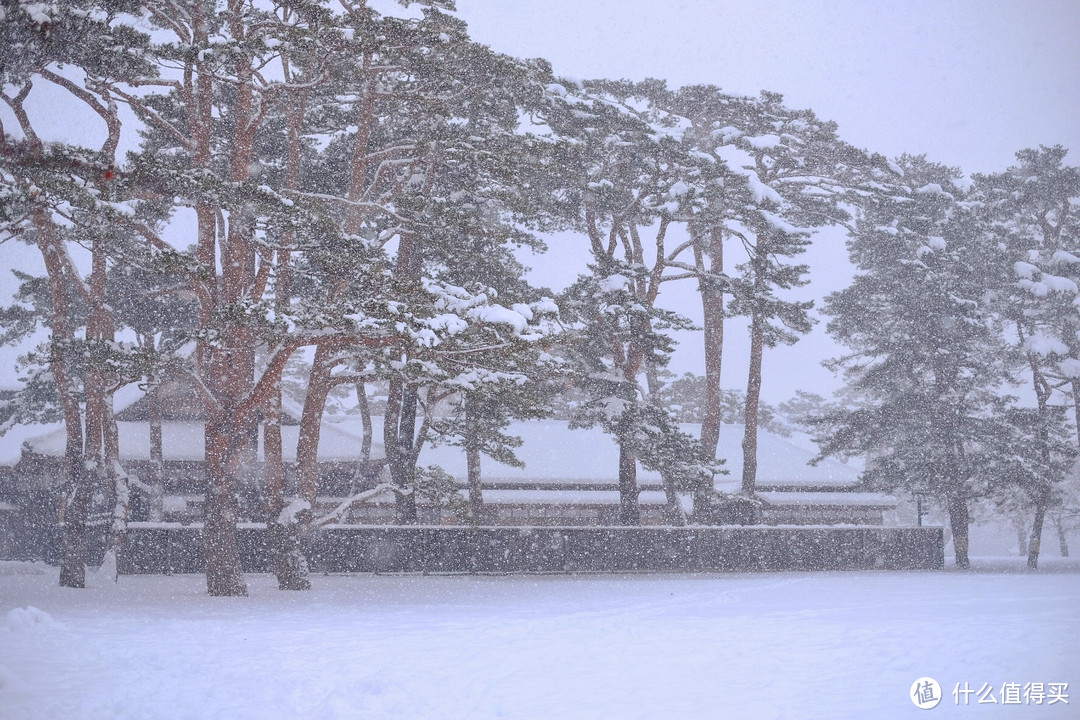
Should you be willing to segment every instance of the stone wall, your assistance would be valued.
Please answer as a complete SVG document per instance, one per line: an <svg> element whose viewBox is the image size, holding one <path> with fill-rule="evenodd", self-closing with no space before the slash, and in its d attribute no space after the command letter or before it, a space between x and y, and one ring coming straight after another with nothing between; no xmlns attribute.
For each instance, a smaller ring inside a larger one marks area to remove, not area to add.
<svg viewBox="0 0 1080 720"><path fill-rule="evenodd" d="M830 527L552 527L333 526L315 533L307 548L310 566L316 572L456 573L512 573L653 571L670 572L779 570L938 569L944 565L942 528ZM118 564L121 574L203 572L202 529L197 526L132 523ZM273 566L264 526L244 525L239 532L243 567L247 572L269 572Z"/></svg>

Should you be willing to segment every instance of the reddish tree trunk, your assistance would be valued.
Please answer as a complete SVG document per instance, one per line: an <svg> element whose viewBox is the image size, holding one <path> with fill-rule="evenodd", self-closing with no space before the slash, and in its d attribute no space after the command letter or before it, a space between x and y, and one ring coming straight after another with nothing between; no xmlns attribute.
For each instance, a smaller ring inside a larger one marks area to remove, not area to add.
<svg viewBox="0 0 1080 720"><path fill-rule="evenodd" d="M65 456L64 464L65 486L59 519L62 526L62 549L60 586L79 588L85 587L86 525L92 491L90 478L85 468L84 425L75 378L71 375L69 357L74 336L69 316L70 308L69 281L65 276L61 252L50 220L44 210L35 210L32 216L49 281L52 310L52 334L50 352L50 368L60 396L65 428Z"/></svg>
<svg viewBox="0 0 1080 720"><path fill-rule="evenodd" d="M330 376L333 365L326 345L320 345L316 351L302 413L297 450L297 468L300 499L308 503L309 509L299 514L303 536L309 532L317 500L319 480L318 455L318 446L321 434L321 421L328 395L332 386Z"/></svg>
<svg viewBox="0 0 1080 720"><path fill-rule="evenodd" d="M204 536L207 588L211 596L235 596L248 594L241 567L237 537L238 505L234 490L245 453L243 447L246 428L237 426L227 412L213 413L206 423L205 450L207 489L205 507Z"/></svg>

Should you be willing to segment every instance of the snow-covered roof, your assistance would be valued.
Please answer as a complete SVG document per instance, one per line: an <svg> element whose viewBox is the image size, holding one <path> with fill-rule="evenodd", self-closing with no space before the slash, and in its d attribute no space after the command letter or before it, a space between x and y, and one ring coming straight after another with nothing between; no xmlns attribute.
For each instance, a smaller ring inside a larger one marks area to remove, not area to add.
<svg viewBox="0 0 1080 720"><path fill-rule="evenodd" d="M485 483L543 486L557 484L585 486L614 484L618 476L618 447L611 437L597 428L571 430L566 421L546 420L511 423L507 433L522 437L523 445L515 451L526 467L514 468L482 457L482 476ZM759 431L757 486L851 487L858 482L858 469L828 458L814 467L807 464L815 453L771 432ZM359 458L363 428L359 416L334 416L323 421L319 449L320 461L353 461ZM163 450L166 461L203 461L203 424L196 422L167 422L163 424ZM36 432L12 442L16 427L0 443L3 452L0 461L11 466L19 460L21 440L26 439L36 454L55 457L63 455L65 437L61 426L36 426ZM717 457L724 459L731 474L718 478L717 487L731 492L737 489L742 462L742 425L725 425L721 427ZM465 454L460 446L425 446L419 457L419 466L438 465L461 483L467 478ZM149 458L149 426L146 422L118 421L122 461L141 460ZM285 460L295 462L298 426L282 426ZM381 416L373 418L374 439L372 457L383 458ZM660 485L660 474L639 467L638 480L640 485ZM683 430L695 435L700 431L697 425L683 425ZM260 460L262 456L262 439L260 435ZM851 500L846 492L844 502Z"/></svg>
<svg viewBox="0 0 1080 720"><path fill-rule="evenodd" d="M49 424L32 424L16 425L10 428L4 435L0 436L0 467L13 467L18 463L22 456L24 444L57 432L63 435L63 423L51 423Z"/></svg>
<svg viewBox="0 0 1080 720"><path fill-rule="evenodd" d="M849 506L894 508L898 502L894 496L882 493L830 492L762 492L757 494L762 500L775 505L797 506Z"/></svg>
<svg viewBox="0 0 1080 720"><path fill-rule="evenodd" d="M514 468L484 457L481 462L483 482L535 483L610 484L618 479L618 447L609 435L597 428L571 430L565 421L543 420L512 423L506 432L522 437L523 445L514 452L525 464L525 468ZM759 431L757 485L849 487L858 483L858 469L828 458L815 466L807 465L816 452L767 431ZM737 490L742 464L743 425L725 425L721 427L717 456L724 459L731 474L718 478L717 487L726 490ZM466 480L465 452L459 446L424 447L419 458L419 466L438 465L458 480ZM661 481L660 474L638 467L638 484L658 485ZM699 426L687 423L682 430L696 436L700 431ZM381 418L374 418L376 437L381 437Z"/></svg>
<svg viewBox="0 0 1080 720"><path fill-rule="evenodd" d="M204 457L204 429L201 422L167 422L162 424L162 448L165 461L202 461ZM319 447L319 460L326 462L338 462L354 461L360 458L362 431L336 423L324 422L321 429ZM121 462L145 460L149 458L150 443L149 424L145 422L119 421L118 428ZM65 438L63 428L28 441L32 452L48 457L60 457L64 454ZM299 430L299 426L282 426L283 458L286 462L295 462ZM372 458L380 458L384 455L381 443L372 443ZM263 438L260 430L258 457L263 460Z"/></svg>
<svg viewBox="0 0 1080 720"><path fill-rule="evenodd" d="M614 490L498 490L484 489L483 494L484 504L503 505L610 505L618 505L620 501L619 492ZM639 503L643 505L665 505L666 495L660 491L642 491L639 496Z"/></svg>

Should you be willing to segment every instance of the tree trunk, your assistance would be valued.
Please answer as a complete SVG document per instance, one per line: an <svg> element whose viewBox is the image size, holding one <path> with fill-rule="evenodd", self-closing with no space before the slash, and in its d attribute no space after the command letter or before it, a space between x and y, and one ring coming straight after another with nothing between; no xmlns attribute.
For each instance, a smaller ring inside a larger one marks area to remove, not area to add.
<svg viewBox="0 0 1080 720"><path fill-rule="evenodd" d="M1033 378L1033 388L1037 399L1038 419L1039 423L1036 436L1041 458L1045 467L1050 467L1051 455L1049 437L1049 411L1048 404L1052 391L1051 387L1039 367L1037 358L1032 352L1028 356ZM1031 534L1028 545L1028 556L1027 565L1029 569L1036 570L1038 566L1038 559L1041 548L1041 539L1045 516L1050 503L1051 491L1049 484L1044 484L1037 489L1034 499L1035 511Z"/></svg>
<svg viewBox="0 0 1080 720"><path fill-rule="evenodd" d="M464 397L464 441L467 465L467 481L469 508L469 512L473 522L482 523L484 509L481 466L481 459L479 429L476 416L475 401L466 393Z"/></svg>
<svg viewBox="0 0 1080 720"><path fill-rule="evenodd" d="M318 450L321 434L321 421L331 387L330 376L333 365L327 345L319 345L316 351L310 376L301 419L297 449L297 470L300 499L308 504L308 508L299 515L301 527L301 536L305 537L309 533L316 506L319 481Z"/></svg>
<svg viewBox="0 0 1080 720"><path fill-rule="evenodd" d="M966 498L957 493L947 495L947 503L954 546L955 563L957 567L964 568L970 567L969 554L969 513Z"/></svg>
<svg viewBox="0 0 1080 720"><path fill-rule="evenodd" d="M266 407L266 417L264 423L264 449L265 457L267 526L268 536L274 559L274 570L280 590L310 590L307 564L302 552L299 525L295 522L284 523L281 514L285 507L285 474L281 426L282 412L280 379L271 394Z"/></svg>
<svg viewBox="0 0 1080 720"><path fill-rule="evenodd" d="M128 474L121 468L118 431L114 413L113 394L120 381L119 377L107 368L94 367L88 375L87 400L88 437L93 437L90 443L104 493L112 502L111 519L107 541L105 563L114 567L124 541L130 509L130 486ZM87 338L102 345L112 344L115 340L116 322L113 314L107 305L107 264L106 249L100 239L95 239L92 249L92 266L89 285L91 311L87 329Z"/></svg>
<svg viewBox="0 0 1080 720"><path fill-rule="evenodd" d="M164 518L165 479L163 453L162 416L161 400L158 396L160 389L160 383L154 382L149 389L147 395L147 401L150 441L150 474L149 481L150 491L148 517L151 522L162 522ZM147 350L152 351L153 339L148 337Z"/></svg>
<svg viewBox="0 0 1080 720"><path fill-rule="evenodd" d="M1059 518L1054 520L1054 524L1057 532L1061 557L1069 557L1069 549L1064 525Z"/></svg>
<svg viewBox="0 0 1080 720"><path fill-rule="evenodd" d="M757 464L757 434L758 430L763 348L762 329L759 324L763 321L756 312L751 327L750 365L745 405L745 417L744 436L742 444L743 461L741 492L751 497L755 492Z"/></svg>
<svg viewBox="0 0 1080 720"><path fill-rule="evenodd" d="M397 523L402 524L415 524L419 521L415 497L414 476L415 469L412 465L411 460L418 397L414 388L409 388L400 378L391 378L389 385L387 408L384 418L384 444L388 457L388 463L393 483L403 491L396 494L396 505Z"/></svg>
<svg viewBox="0 0 1080 720"><path fill-rule="evenodd" d="M205 507L204 538L206 561L207 592L213 596L247 596L247 589L241 566L237 538L238 506L234 489L243 454L241 446L245 428L235 427L226 413L215 413L206 423L205 455L206 459L207 489Z"/></svg>
<svg viewBox="0 0 1080 720"><path fill-rule="evenodd" d="M624 444L620 444L619 463L619 493L620 497L619 514L619 524L629 526L640 525L639 491L636 476L636 458L634 452Z"/></svg>
<svg viewBox="0 0 1080 720"><path fill-rule="evenodd" d="M720 239L713 238L707 249L711 262L708 276L699 279L699 291L702 299L705 378L705 410L701 428L700 440L706 454L714 458L718 447L719 432L722 421L722 397L721 374L723 354L724 321L723 289L713 276L723 273L723 249ZM700 271L704 272L703 248L699 247L695 237L695 259Z"/></svg>
<svg viewBox="0 0 1080 720"><path fill-rule="evenodd" d="M1041 540L1045 516L1050 502L1051 492L1049 486L1043 486L1036 497L1034 518L1031 533L1028 544L1028 550L1027 565L1029 569L1034 570L1038 569L1038 560L1041 548Z"/></svg>
<svg viewBox="0 0 1080 720"><path fill-rule="evenodd" d="M63 531L60 582L61 587L78 588L85 588L86 535L87 521L91 496L91 481L85 468L80 446L78 453L67 452L65 456L68 478L66 496L61 520Z"/></svg>
<svg viewBox="0 0 1080 720"><path fill-rule="evenodd" d="M661 469L660 473L666 502L665 509L666 520L668 524L681 527L687 525L687 518L679 501L677 485L673 476L667 469ZM660 395L662 388L655 363L646 362L646 375L649 392L649 402L660 404Z"/></svg>
<svg viewBox="0 0 1080 720"><path fill-rule="evenodd" d="M754 494L756 483L757 459L757 436L759 420L759 409L762 373L765 316L760 304L766 291L767 253L768 248L766 238L759 236L755 255L752 261L754 276L754 291L755 295L750 328L750 358L745 406L745 416L744 437L742 444L743 456L743 468L741 488L742 493L749 496Z"/></svg>
<svg viewBox="0 0 1080 720"><path fill-rule="evenodd" d="M278 377L268 400L264 425L265 483L268 535L274 557L274 570L280 590L308 590L311 586L308 577L308 567L302 548L300 526L295 522L285 522L281 515L285 507L285 473L281 427L283 414L281 377ZM294 101L288 106L286 131L287 147L284 186L286 190L298 190L300 178L302 134L308 95L307 89L295 93ZM280 317L291 311L292 253L295 240L293 229L283 232L277 252L275 291L275 309ZM288 61L283 53L282 60L285 72L289 73Z"/></svg>
<svg viewBox="0 0 1080 720"><path fill-rule="evenodd" d="M1017 531L1018 551L1020 556L1028 556L1028 529L1024 524L1018 521L1015 525L1016 533Z"/></svg>
<svg viewBox="0 0 1080 720"><path fill-rule="evenodd" d="M86 557L85 534L92 489L85 465L84 429L83 412L79 402L77 382L71 374L71 356L74 334L70 317L70 284L64 273L60 246L49 217L44 210L35 209L32 216L49 283L52 308L52 336L50 346L49 364L60 398L65 430L65 449L64 472L66 480L59 518L62 529L62 549L60 585L64 587L85 588L85 561Z"/></svg>
<svg viewBox="0 0 1080 720"><path fill-rule="evenodd" d="M1080 446L1080 380L1073 379L1071 383L1072 396L1074 407L1074 423L1076 434L1077 445Z"/></svg>
<svg viewBox="0 0 1080 720"><path fill-rule="evenodd" d="M355 385L358 407L361 413L362 426L363 430L361 448L361 455L360 462L362 467L366 468L370 465L371 457L371 450L373 438L373 429L370 405L366 393L365 383L359 380Z"/></svg>
<svg viewBox="0 0 1080 720"><path fill-rule="evenodd" d="M413 452L415 445L416 423L419 399L418 389L414 385L408 384L403 388L401 417L398 438L398 456L401 465L402 477L406 487L413 491L409 493L396 495L399 520L402 524L417 524L419 520L415 488L415 476L416 470Z"/></svg>

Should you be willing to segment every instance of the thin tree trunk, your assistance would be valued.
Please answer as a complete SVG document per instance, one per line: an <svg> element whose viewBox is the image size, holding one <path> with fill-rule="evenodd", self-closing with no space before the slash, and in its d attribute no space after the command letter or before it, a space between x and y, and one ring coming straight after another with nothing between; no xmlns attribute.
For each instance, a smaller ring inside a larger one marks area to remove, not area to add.
<svg viewBox="0 0 1080 720"><path fill-rule="evenodd" d="M1054 524L1057 532L1061 557L1069 557L1069 549L1064 525L1059 518L1054 518Z"/></svg>
<svg viewBox="0 0 1080 720"><path fill-rule="evenodd" d="M373 427L370 406L367 396L364 382L358 381L355 385L357 401L361 414L362 426L363 430L360 462L362 467L369 467L371 459L371 450L373 438Z"/></svg>
<svg viewBox="0 0 1080 720"><path fill-rule="evenodd" d="M964 568L970 567L969 553L969 528L970 518L966 499L960 493L952 493L947 496L947 505L950 521L950 528L952 532L954 548L955 563L957 567Z"/></svg>
<svg viewBox="0 0 1080 720"><path fill-rule="evenodd" d="M619 461L619 493L620 497L619 514L619 524L629 526L640 525L640 509L638 500L639 494L636 475L636 458L634 452L624 444L620 444Z"/></svg>
<svg viewBox="0 0 1080 720"><path fill-rule="evenodd" d="M1039 423L1036 435L1041 458L1045 467L1049 467L1051 458L1048 422L1048 404L1052 391L1049 383L1039 368L1038 362L1034 354L1029 354L1028 358L1033 376L1033 388L1036 394L1038 418ZM1044 521L1051 500L1051 487L1044 483L1037 491L1034 499L1035 511L1031 534L1028 545L1028 556L1027 565L1029 569L1036 570L1038 566L1038 559L1041 548L1041 539Z"/></svg>
<svg viewBox="0 0 1080 720"><path fill-rule="evenodd" d="M720 239L713 238L707 249L711 261L707 276L705 276L704 260L705 248L701 247L703 239L695 238L695 262L702 277L699 281L699 292L702 300L705 377L705 405L700 438L703 448L709 457L715 457L718 445L720 426L722 422L722 393L721 378L725 314L723 302L723 290L714 276L723 274L723 247Z"/></svg>
<svg viewBox="0 0 1080 720"><path fill-rule="evenodd" d="M43 210L35 210L32 216L49 282L52 307L52 334L50 346L50 368L60 396L65 428L64 476L66 480L59 518L62 529L62 548L60 585L64 587L85 588L86 526L92 490L85 464L84 425L75 378L71 374L70 353L75 340L70 318L69 280L65 276L55 233L49 218Z"/></svg>
<svg viewBox="0 0 1080 720"><path fill-rule="evenodd" d="M102 368L94 368L88 375L91 387L87 388L87 420L92 440L93 451L98 467L97 473L107 497L112 500L111 520L107 540L105 562L114 568L125 538L130 508L130 484L128 475L121 466L118 431L113 409L113 393L120 379L114 373ZM107 265L106 250L100 240L95 240L92 249L92 265L89 284L91 313L87 329L88 338L97 343L109 344L115 341L115 319L107 304Z"/></svg>
<svg viewBox="0 0 1080 720"><path fill-rule="evenodd" d="M300 499L307 504L307 509L299 514L302 538L308 535L314 515L317 499L319 482L318 447L321 436L321 422L328 396L332 386L330 377L334 364L331 358L331 352L326 345L319 345L316 351L310 376L301 419L297 451L297 469Z"/></svg>
<svg viewBox="0 0 1080 720"><path fill-rule="evenodd" d="M744 438L742 443L743 457L743 467L741 492L751 497L755 492L757 465L757 440L762 372L765 318L759 305L766 288L767 240L763 237L759 237L755 256L753 260L755 297L751 320L750 335L751 340L747 388L744 413L745 417Z"/></svg>
<svg viewBox="0 0 1080 720"><path fill-rule="evenodd" d="M464 424L464 439L467 467L467 481L469 508L469 512L473 522L479 523L483 520L484 508L481 468L481 459L479 429L474 402L466 392L463 399L465 419Z"/></svg>
<svg viewBox="0 0 1080 720"><path fill-rule="evenodd" d="M285 468L283 459L282 420L282 384L278 377L267 404L264 425L264 443L266 482L267 527L274 559L274 569L280 590L308 590L311 586L308 577L308 568L301 544L301 527L291 518L282 518L282 512L285 508ZM308 94L307 90L298 91L287 108L285 190L295 190L299 188L302 137ZM280 317L291 311L292 255L295 238L290 228L283 233L278 247L275 286L275 309ZM290 68L286 53L282 54L283 71L289 76Z"/></svg>
<svg viewBox="0 0 1080 720"><path fill-rule="evenodd" d="M1035 513L1028 545L1028 552L1027 565L1029 569L1034 570L1038 569L1038 561L1041 548L1041 540L1045 516L1049 506L1051 494L1049 486L1044 486L1038 493L1035 504Z"/></svg>
<svg viewBox="0 0 1080 720"><path fill-rule="evenodd" d="M750 496L754 494L756 483L757 461L757 434L758 430L763 348L761 318L755 314L751 328L750 364L745 405L745 417L744 436L742 444L743 462L741 490L743 494Z"/></svg>
<svg viewBox="0 0 1080 720"><path fill-rule="evenodd" d="M300 527L295 521L286 522L281 516L285 506L285 469L283 460L281 384L279 379L268 400L265 411L264 438L267 526L268 535L274 558L274 570L280 590L310 590L307 564L302 552Z"/></svg>
<svg viewBox="0 0 1080 720"><path fill-rule="evenodd" d="M1074 427L1076 434L1077 445L1080 446L1080 380L1072 379L1071 386L1074 410Z"/></svg>
<svg viewBox="0 0 1080 720"><path fill-rule="evenodd" d="M660 472L666 501L665 514L667 523L674 526L686 526L687 518L679 501L678 490L674 477L666 468L662 468ZM661 386L657 369L654 363L648 362L646 366L646 376L649 389L649 402L660 403Z"/></svg>
<svg viewBox="0 0 1080 720"><path fill-rule="evenodd" d="M413 452L415 445L416 422L419 399L418 389L412 385L405 385L402 392L401 416L398 437L398 455L402 481L412 492L396 495L399 523L404 524L417 524L419 520L415 488L415 474L416 470Z"/></svg>
<svg viewBox="0 0 1080 720"><path fill-rule="evenodd" d="M149 483L151 490L149 500L148 517L151 522L162 522L164 518L165 479L163 453L162 410L159 396L160 382L153 382L147 394L147 403L150 439L150 472ZM148 351L153 351L153 341L152 337L146 341Z"/></svg>
<svg viewBox="0 0 1080 720"><path fill-rule="evenodd" d="M417 400L415 391L410 392L401 378L392 378L389 383L386 412L384 418L384 445L388 458L388 465L393 483L402 491L396 493L396 505L397 523L402 524L414 524L418 521L413 479L413 469L410 465L412 440L415 429L415 407ZM406 412L411 398L412 412Z"/></svg>

